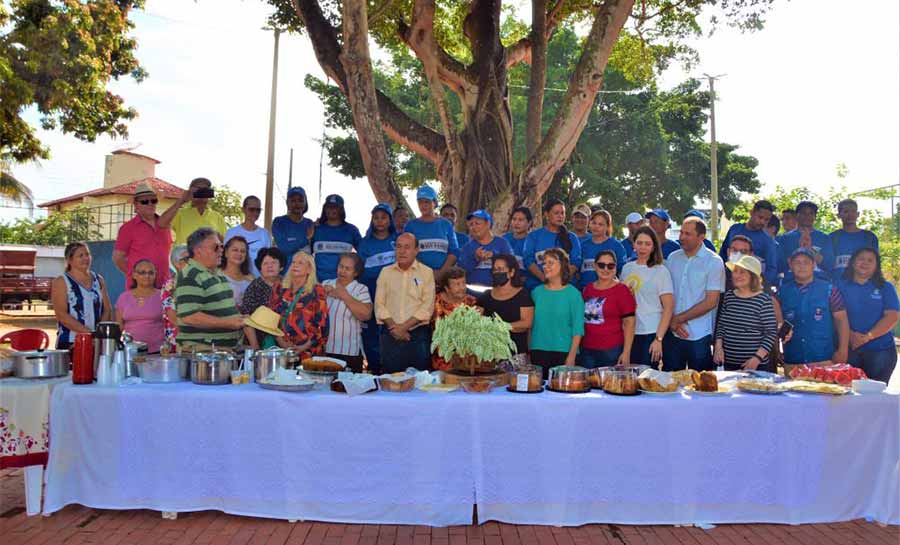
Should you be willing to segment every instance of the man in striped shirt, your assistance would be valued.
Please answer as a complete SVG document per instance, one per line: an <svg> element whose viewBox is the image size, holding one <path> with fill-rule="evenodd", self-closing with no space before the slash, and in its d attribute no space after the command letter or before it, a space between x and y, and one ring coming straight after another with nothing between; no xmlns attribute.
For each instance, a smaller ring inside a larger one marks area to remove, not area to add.
<svg viewBox="0 0 900 545"><path fill-rule="evenodd" d="M186 266L178 273L175 294L175 303L178 326L177 343L179 347L205 349L211 346L230 348L238 345L245 316L240 315L236 307L231 288L225 276L216 270L224 251L220 236L215 230L208 228L199 228L186 239L189 259Z"/></svg>

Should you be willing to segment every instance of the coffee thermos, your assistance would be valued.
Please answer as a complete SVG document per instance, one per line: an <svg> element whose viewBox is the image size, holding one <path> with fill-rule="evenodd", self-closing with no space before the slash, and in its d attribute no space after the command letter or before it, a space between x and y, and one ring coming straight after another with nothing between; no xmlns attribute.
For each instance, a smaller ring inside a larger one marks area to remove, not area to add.
<svg viewBox="0 0 900 545"><path fill-rule="evenodd" d="M118 323L113 321L106 321L97 323L93 336L94 354L93 368L94 376L98 376L98 364L101 355L108 355L111 361L114 356L116 351L122 349L121 336L121 329Z"/></svg>
<svg viewBox="0 0 900 545"><path fill-rule="evenodd" d="M92 335L91 333L78 333L76 336L73 349L73 367L72 382L75 384L89 384L93 382L94 378L94 349Z"/></svg>

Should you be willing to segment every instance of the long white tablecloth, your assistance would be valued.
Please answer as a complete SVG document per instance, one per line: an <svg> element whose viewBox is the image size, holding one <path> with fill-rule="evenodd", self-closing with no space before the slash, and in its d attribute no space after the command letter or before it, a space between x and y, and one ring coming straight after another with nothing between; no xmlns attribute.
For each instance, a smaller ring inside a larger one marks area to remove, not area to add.
<svg viewBox="0 0 900 545"><path fill-rule="evenodd" d="M865 517L892 524L900 524L900 398L894 395L829 397L806 395L707 397L619 397L596 393L580 396L555 394L517 395L497 389L491 395L375 393L353 398L331 392L290 394L261 390L255 385L211 387L181 384L120 387L66 386L54 390L45 514L71 503L110 509L148 508L163 511L219 510L230 513L277 518L369 523L446 525L471 523L472 504L478 504L478 519L531 524L578 525L593 522L648 524L750 522L793 523L839 521Z"/></svg>

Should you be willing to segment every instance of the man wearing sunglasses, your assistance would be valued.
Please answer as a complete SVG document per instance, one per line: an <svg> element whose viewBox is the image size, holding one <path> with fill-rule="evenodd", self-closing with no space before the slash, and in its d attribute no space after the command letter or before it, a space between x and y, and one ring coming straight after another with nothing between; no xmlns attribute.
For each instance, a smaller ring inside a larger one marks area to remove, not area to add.
<svg viewBox="0 0 900 545"><path fill-rule="evenodd" d="M161 216L155 212L159 200L153 188L145 182L139 182L136 187L133 199L135 217L122 225L119 230L114 247L112 258L115 266L126 275L126 286L131 285L132 280L129 273L137 262L143 259L149 260L155 265L157 272L155 283L155 288L161 288L169 278L169 254L173 240L171 231L168 226L177 211L177 207L171 207Z"/></svg>

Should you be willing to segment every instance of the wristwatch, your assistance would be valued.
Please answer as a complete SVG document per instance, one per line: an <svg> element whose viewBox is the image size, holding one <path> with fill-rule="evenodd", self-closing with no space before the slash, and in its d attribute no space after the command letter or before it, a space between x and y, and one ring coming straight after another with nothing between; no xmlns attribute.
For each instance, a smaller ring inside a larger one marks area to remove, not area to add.
<svg viewBox="0 0 900 545"><path fill-rule="evenodd" d="M655 336L655 340L658 342L663 342L663 339L657 336Z"/></svg>

